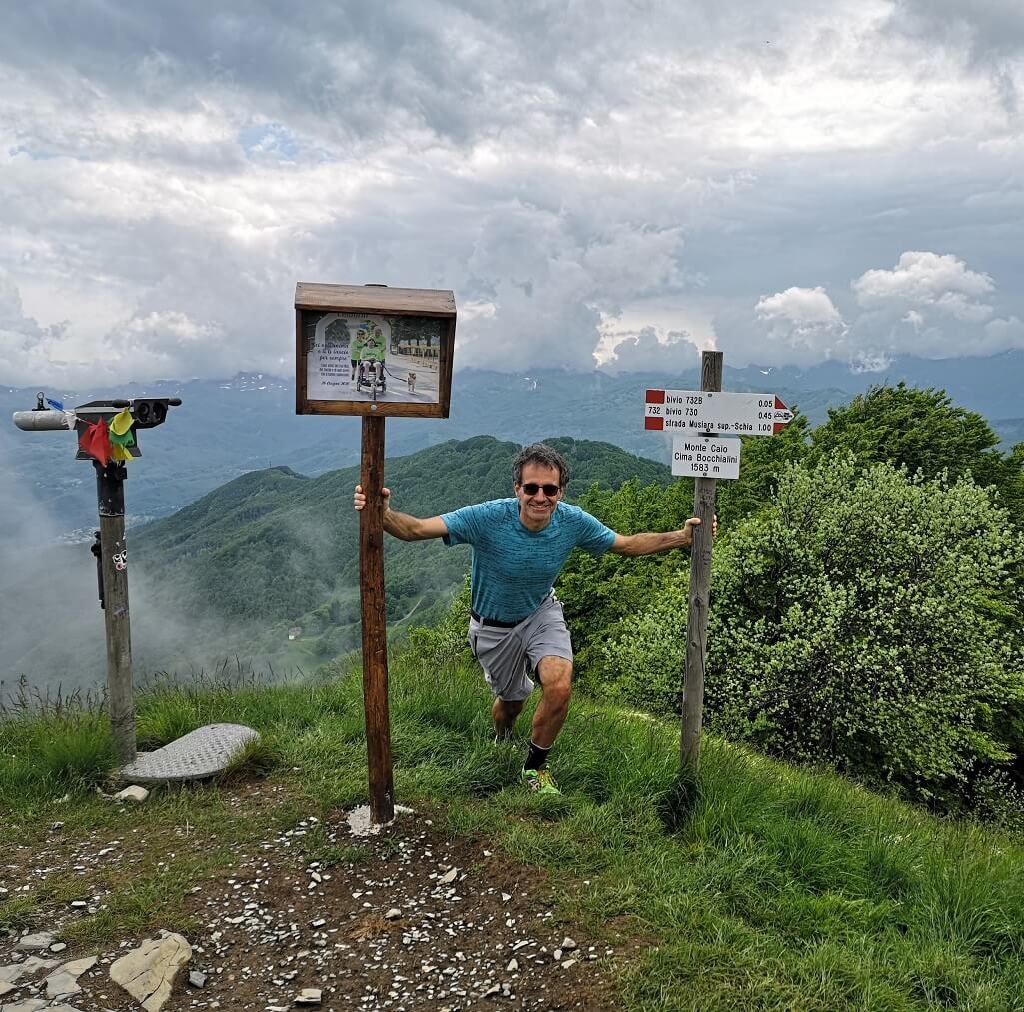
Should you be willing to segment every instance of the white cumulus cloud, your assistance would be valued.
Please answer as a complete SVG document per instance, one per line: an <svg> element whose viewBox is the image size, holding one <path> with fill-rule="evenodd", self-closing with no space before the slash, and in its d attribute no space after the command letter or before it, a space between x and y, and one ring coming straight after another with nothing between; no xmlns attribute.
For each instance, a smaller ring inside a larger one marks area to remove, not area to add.
<svg viewBox="0 0 1024 1012"><path fill-rule="evenodd" d="M761 297L754 309L758 318L768 324L770 337L794 348L802 348L826 358L841 343L846 330L846 325L841 314L823 287L807 288L795 286L769 296Z"/></svg>
<svg viewBox="0 0 1024 1012"><path fill-rule="evenodd" d="M1024 327L1017 315L997 316L997 305L1001 300L994 277L974 269L956 254L927 251L905 251L893 269L869 269L851 283L851 289L862 311L850 328L850 346L853 356L884 363L897 355L913 355L928 358L957 357L967 355L990 355L1024 346Z"/></svg>
<svg viewBox="0 0 1024 1012"><path fill-rule="evenodd" d="M922 251L903 252L894 270L870 269L852 283L852 288L860 305L866 308L896 308L904 314L911 310L927 309L962 320L980 322L991 317L994 308L981 300L995 290L995 283L987 274L970 270L964 261L953 255Z"/></svg>
<svg viewBox="0 0 1024 1012"><path fill-rule="evenodd" d="M792 287L758 300L753 314L761 332L774 346L770 360L798 361L809 366L828 358L846 362L859 371L881 371L900 355L933 358L990 355L1024 346L1024 324L998 291L995 279L986 272L973 269L955 254L914 250L902 253L893 269L869 268L851 282L852 303L841 310L822 285L814 288ZM734 330L742 329L742 317L732 325Z"/></svg>

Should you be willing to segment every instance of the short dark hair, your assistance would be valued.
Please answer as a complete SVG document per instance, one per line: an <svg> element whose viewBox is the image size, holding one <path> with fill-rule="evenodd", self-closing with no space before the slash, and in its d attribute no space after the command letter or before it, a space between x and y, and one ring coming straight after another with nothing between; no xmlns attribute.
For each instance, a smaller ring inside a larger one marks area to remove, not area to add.
<svg viewBox="0 0 1024 1012"><path fill-rule="evenodd" d="M569 480L569 467L565 460L559 452L544 443L535 443L521 449L513 461L513 480L516 485L522 485L522 474L524 466L531 463L558 469L560 486L564 490Z"/></svg>

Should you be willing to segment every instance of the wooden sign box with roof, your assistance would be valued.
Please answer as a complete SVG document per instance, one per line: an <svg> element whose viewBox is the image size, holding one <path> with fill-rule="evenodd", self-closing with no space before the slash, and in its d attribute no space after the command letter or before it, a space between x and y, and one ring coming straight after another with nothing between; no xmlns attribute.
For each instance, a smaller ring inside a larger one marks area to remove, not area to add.
<svg viewBox="0 0 1024 1012"><path fill-rule="evenodd" d="M392 288L380 285L336 285L298 282L295 293L297 367L296 414L314 414L448 418L449 414L457 308L451 290Z"/></svg>
<svg viewBox="0 0 1024 1012"><path fill-rule="evenodd" d="M384 564L384 514L383 481L386 417L449 417L456 314L452 291L391 288L379 285L355 286L297 283L295 295L297 365L296 408L297 414L362 415L360 486L366 502L359 515L359 541L363 676L371 823L384 826L395 817L393 767L390 740Z"/></svg>

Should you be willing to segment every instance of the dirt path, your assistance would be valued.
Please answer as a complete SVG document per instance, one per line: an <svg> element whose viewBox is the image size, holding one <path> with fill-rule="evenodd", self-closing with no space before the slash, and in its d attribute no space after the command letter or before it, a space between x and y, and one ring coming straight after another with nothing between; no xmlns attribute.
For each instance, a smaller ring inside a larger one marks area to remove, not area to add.
<svg viewBox="0 0 1024 1012"><path fill-rule="evenodd" d="M235 867L216 878L194 883L185 901L185 910L202 928L188 937L194 955L179 977L165 1010L285 1010L305 988L321 989L321 1009L343 1010L464 1009L616 1009L612 983L619 954L555 920L551 887L544 874L501 857L479 842L447 839L427 813L407 813L376 836L353 837L345 812L322 824L314 817L239 854ZM98 964L79 978L83 993L63 1000L74 1009L125 1012L141 1007L109 979L109 964L143 939L137 938L101 953ZM42 972L0 1000L11 1005L39 997ZM108 858L108 841L94 840L95 855L70 848L66 858L87 864ZM0 965L16 961L15 938L0 939ZM72 946L58 957L67 960L98 954ZM47 849L41 866L53 867L60 856ZM206 976L202 987L189 984L190 970ZM28 863L22 870L26 882L38 872ZM33 930L60 930L56 923L33 925ZM250 792L245 804L259 803Z"/></svg>

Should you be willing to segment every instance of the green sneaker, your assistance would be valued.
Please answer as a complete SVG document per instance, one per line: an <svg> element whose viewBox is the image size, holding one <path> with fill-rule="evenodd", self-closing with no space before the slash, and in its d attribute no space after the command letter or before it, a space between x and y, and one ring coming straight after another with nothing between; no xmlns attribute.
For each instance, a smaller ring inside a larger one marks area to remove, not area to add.
<svg viewBox="0 0 1024 1012"><path fill-rule="evenodd" d="M546 770L533 770L523 769L521 775L522 784L531 792L538 795L547 796L562 795L551 773Z"/></svg>

